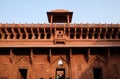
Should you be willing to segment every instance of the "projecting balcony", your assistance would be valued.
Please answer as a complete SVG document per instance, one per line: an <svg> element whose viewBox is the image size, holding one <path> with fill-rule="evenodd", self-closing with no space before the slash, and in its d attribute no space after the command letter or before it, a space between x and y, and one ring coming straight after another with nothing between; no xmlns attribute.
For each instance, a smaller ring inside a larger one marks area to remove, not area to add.
<svg viewBox="0 0 120 79"><path fill-rule="evenodd" d="M28 47L32 46L36 47L41 46L59 46L59 44L65 46L79 46L111 46L109 45L116 46L120 46L120 25L118 24L0 24L0 47L7 47L14 46L12 47L19 46L20 47L24 46Z"/></svg>

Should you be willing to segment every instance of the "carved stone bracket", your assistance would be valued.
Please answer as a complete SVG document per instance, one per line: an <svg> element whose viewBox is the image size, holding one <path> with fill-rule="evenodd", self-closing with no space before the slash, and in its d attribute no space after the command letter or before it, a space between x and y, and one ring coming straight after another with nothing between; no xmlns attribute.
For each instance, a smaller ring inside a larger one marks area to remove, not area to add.
<svg viewBox="0 0 120 79"><path fill-rule="evenodd" d="M90 60L90 48L88 48L87 60L88 63Z"/></svg>
<svg viewBox="0 0 120 79"><path fill-rule="evenodd" d="M51 64L52 53L50 48L48 59L49 63Z"/></svg>
<svg viewBox="0 0 120 79"><path fill-rule="evenodd" d="M33 50L31 48L30 59L30 63L33 64Z"/></svg>
<svg viewBox="0 0 120 79"><path fill-rule="evenodd" d="M97 56L97 55L93 57L91 55L88 62L90 64L102 66L100 65L102 64L106 65L106 61L107 62L105 57L101 56Z"/></svg>
<svg viewBox="0 0 120 79"><path fill-rule="evenodd" d="M14 66L15 62L15 55L13 53L12 49L10 49L10 61Z"/></svg>
<svg viewBox="0 0 120 79"><path fill-rule="evenodd" d="M70 53L69 60L69 64L71 64L72 58L72 49L70 49Z"/></svg>

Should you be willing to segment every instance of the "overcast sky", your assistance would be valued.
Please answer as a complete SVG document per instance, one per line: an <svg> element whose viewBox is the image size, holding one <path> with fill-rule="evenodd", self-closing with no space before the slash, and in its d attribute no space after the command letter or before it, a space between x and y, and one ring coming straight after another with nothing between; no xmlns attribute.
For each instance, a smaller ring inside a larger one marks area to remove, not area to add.
<svg viewBox="0 0 120 79"><path fill-rule="evenodd" d="M46 17L46 12L49 11L56 9L65 9L71 11L73 11L73 16L72 23L120 23L120 0L0 0L0 23L48 23L47 16Z"/></svg>

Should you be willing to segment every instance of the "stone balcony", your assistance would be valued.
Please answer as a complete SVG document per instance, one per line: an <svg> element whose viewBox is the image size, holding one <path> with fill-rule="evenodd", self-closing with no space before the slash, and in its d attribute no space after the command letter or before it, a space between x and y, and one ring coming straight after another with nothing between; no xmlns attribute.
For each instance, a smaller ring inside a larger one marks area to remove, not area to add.
<svg viewBox="0 0 120 79"><path fill-rule="evenodd" d="M36 47L72 47L89 47L94 46L92 47L101 46L99 47L108 46L120 46L120 24L70 24L64 23L66 24L0 24L0 47Z"/></svg>

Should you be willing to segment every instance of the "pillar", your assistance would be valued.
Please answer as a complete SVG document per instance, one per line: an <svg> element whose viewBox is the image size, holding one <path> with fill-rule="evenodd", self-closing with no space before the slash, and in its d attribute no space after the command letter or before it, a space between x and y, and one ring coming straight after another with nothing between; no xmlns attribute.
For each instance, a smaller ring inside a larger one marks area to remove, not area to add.
<svg viewBox="0 0 120 79"><path fill-rule="evenodd" d="M50 16L50 20L51 22L49 23L53 24L53 15Z"/></svg>
<svg viewBox="0 0 120 79"><path fill-rule="evenodd" d="M72 61L71 58L72 60L72 49L70 49L70 55L69 59L70 57L69 61L70 59L69 64L69 75L70 79L72 79L72 69L71 65Z"/></svg>
<svg viewBox="0 0 120 79"><path fill-rule="evenodd" d="M70 21L69 23L70 18L68 13L67 18L67 22L69 25Z"/></svg>

